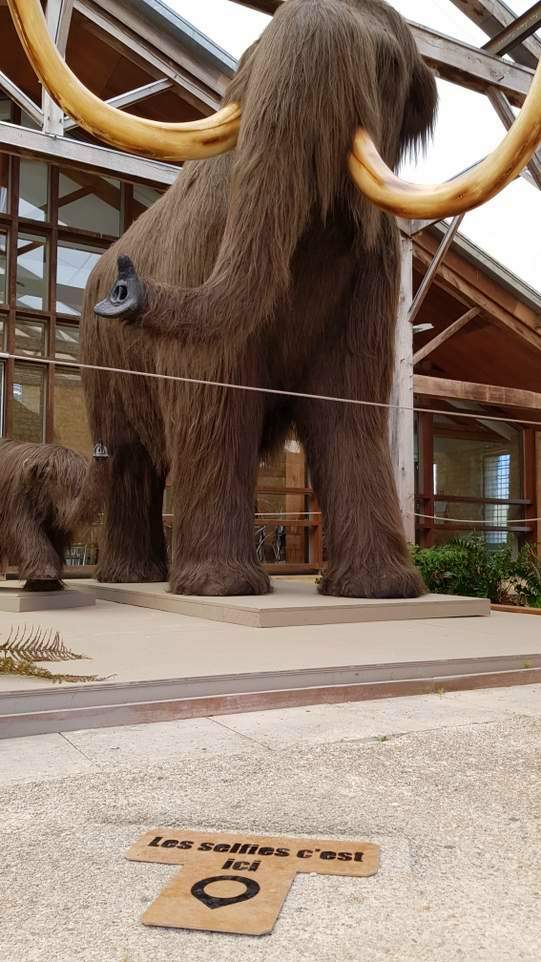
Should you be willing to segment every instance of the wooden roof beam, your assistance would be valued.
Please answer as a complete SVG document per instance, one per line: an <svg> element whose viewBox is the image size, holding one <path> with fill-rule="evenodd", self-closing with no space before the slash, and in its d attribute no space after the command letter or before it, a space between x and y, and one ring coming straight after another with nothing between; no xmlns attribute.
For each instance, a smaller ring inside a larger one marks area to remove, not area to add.
<svg viewBox="0 0 541 962"><path fill-rule="evenodd" d="M180 168L172 165L124 153L114 149L79 141L71 138L58 137L54 138L41 132L4 122L0 122L0 153L8 153L31 158L41 159L50 162L80 169L87 172L92 170L106 176L142 183L154 185L159 188L168 187L173 183L178 175Z"/></svg>
<svg viewBox="0 0 541 962"><path fill-rule="evenodd" d="M516 46L521 44L541 27L541 0L537 1L531 8L519 16L482 47L489 52L503 56L508 53L510 54Z"/></svg>
<svg viewBox="0 0 541 962"><path fill-rule="evenodd" d="M512 407L537 410L541 413L541 393L534 392L520 389L453 380L416 374L414 378L414 387L415 393L431 397L474 401L482 404L494 405L505 408Z"/></svg>
<svg viewBox="0 0 541 962"><path fill-rule="evenodd" d="M521 107L531 84L532 71L523 66L499 59L486 51L454 39L417 23L409 22L411 28L422 56L441 78L473 90L484 93L492 87L503 92L514 106ZM234 0L238 3L266 13L271 13L287 0Z"/></svg>
<svg viewBox="0 0 541 962"><path fill-rule="evenodd" d="M106 103L116 108L121 109L146 100L166 90L171 89L174 85L172 80L168 78L154 81L124 93L108 99ZM64 121L64 131L71 130L79 126L76 121L69 119Z"/></svg>
<svg viewBox="0 0 541 962"><path fill-rule="evenodd" d="M0 89L5 93L41 127L43 123L43 112L33 100L29 97L2 71L0 71Z"/></svg>
<svg viewBox="0 0 541 962"><path fill-rule="evenodd" d="M508 5L502 0L450 0L461 11L492 39L517 20L516 15ZM535 37L530 37L510 50L511 55L516 62L528 67L535 69L541 56L541 41Z"/></svg>

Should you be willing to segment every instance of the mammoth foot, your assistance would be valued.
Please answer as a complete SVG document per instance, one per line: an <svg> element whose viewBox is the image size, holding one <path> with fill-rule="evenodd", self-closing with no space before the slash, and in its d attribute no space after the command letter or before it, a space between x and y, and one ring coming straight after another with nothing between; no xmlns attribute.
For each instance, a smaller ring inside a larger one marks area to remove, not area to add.
<svg viewBox="0 0 541 962"><path fill-rule="evenodd" d="M365 569L360 571L351 568L343 570L329 569L325 574L319 586L319 592L324 595L339 597L358 598L402 599L419 597L426 593L426 588L419 572L414 566L402 566L379 572Z"/></svg>
<svg viewBox="0 0 541 962"><path fill-rule="evenodd" d="M94 311L99 317L118 319L129 321L134 319L144 309L145 301L145 293L143 284L137 274L130 258L126 256L119 256L118 261L118 276L108 296L94 307Z"/></svg>
<svg viewBox="0 0 541 962"><path fill-rule="evenodd" d="M54 578L56 579L27 579L23 587L23 591L32 592L52 592L64 590L65 586L61 580Z"/></svg>
<svg viewBox="0 0 541 962"><path fill-rule="evenodd" d="M210 563L196 564L183 567L171 574L169 591L173 594L204 596L228 596L265 595L272 591L269 577L262 569L256 565L232 562Z"/></svg>
<svg viewBox="0 0 541 962"><path fill-rule="evenodd" d="M96 578L100 583L121 584L152 583L163 583L167 581L168 573L166 566L151 563L143 566L115 563L105 561L97 567Z"/></svg>

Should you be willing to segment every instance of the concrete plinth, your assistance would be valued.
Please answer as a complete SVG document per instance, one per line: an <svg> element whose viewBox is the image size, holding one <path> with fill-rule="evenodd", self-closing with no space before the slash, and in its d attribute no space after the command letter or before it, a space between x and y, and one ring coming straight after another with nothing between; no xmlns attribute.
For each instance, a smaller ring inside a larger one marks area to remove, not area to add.
<svg viewBox="0 0 541 962"><path fill-rule="evenodd" d="M82 591L70 587L63 590L47 592L28 592L23 590L24 582L16 581L0 582L0 611L18 613L88 607L95 605L96 601L96 596L94 592L88 590Z"/></svg>
<svg viewBox="0 0 541 962"><path fill-rule="evenodd" d="M315 585L274 581L274 593L264 596L220 597L179 596L168 593L168 584L104 584L94 581L76 582L78 588L93 593L101 600L171 612L191 617L255 628L274 628L444 618L490 616L490 601L483 599L430 594L417 599L354 599L326 597L318 594Z"/></svg>

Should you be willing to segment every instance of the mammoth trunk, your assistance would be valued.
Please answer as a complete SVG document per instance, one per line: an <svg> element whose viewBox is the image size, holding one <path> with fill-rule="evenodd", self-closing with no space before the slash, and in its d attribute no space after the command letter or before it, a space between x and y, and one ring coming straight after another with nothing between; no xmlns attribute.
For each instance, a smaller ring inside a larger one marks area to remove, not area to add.
<svg viewBox="0 0 541 962"><path fill-rule="evenodd" d="M228 91L228 100L241 100L242 124L229 187L228 215L217 260L209 278L199 289L181 290L146 284L146 303L141 320L155 329L172 332L182 330L197 339L215 335L233 339L242 332L243 337L258 329L289 294L291 262L298 243L313 222L326 222L337 208L350 224L361 226L367 243L380 216L352 188L347 171L347 159L355 130L361 122L378 141L380 121L376 89L377 67L374 41L358 16L341 0L288 0L248 57Z"/></svg>

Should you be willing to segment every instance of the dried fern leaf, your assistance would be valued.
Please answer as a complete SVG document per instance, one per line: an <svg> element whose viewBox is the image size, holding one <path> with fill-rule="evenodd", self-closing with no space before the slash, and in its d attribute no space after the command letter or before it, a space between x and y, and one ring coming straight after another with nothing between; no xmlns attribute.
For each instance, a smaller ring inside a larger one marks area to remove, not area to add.
<svg viewBox="0 0 541 962"><path fill-rule="evenodd" d="M76 675L57 673L53 673L46 669L38 666L29 661L19 660L14 660L8 655L0 654L0 674L11 674L19 676L32 677L46 679L56 683L61 683L66 682L71 683L99 681L105 681L107 678L94 675Z"/></svg>
<svg viewBox="0 0 541 962"><path fill-rule="evenodd" d="M58 662L72 660L85 660L87 656L76 653L66 647L59 632L52 629L44 629L40 626L27 629L26 625L11 629L7 641L0 645L0 654L7 654L14 660L20 662Z"/></svg>

